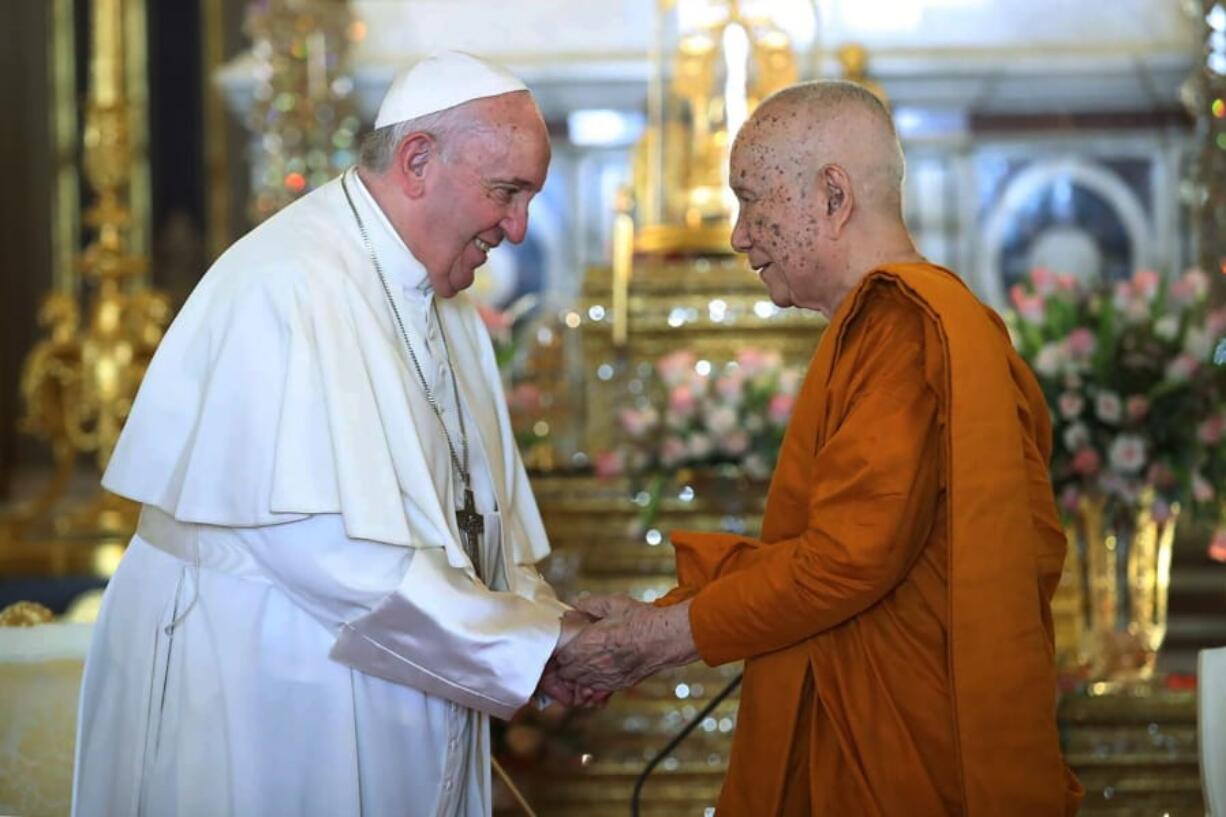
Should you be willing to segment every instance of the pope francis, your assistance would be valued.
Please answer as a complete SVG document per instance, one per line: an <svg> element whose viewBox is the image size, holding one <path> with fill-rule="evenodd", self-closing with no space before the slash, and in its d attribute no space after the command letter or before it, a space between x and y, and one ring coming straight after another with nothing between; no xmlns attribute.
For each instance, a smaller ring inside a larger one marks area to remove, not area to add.
<svg viewBox="0 0 1226 817"><path fill-rule="evenodd" d="M139 528L107 591L84 673L76 761L74 814L179 816L368 815L475 817L491 814L489 716L507 718L539 690L569 700L570 690L540 679L547 662L583 625L583 616L563 606L532 566L549 552L546 537L512 436L489 339L464 291L492 245L525 237L529 202L544 182L551 153L545 125L524 84L500 68L454 51L429 57L395 79L363 148L360 166L294 203L233 245L204 276L160 345L103 480L105 488L144 504Z"/></svg>

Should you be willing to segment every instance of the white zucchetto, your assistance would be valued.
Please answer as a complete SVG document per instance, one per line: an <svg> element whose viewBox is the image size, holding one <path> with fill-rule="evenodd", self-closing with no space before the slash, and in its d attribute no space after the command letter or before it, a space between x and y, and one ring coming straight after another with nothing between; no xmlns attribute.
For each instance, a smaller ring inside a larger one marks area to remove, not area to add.
<svg viewBox="0 0 1226 817"><path fill-rule="evenodd" d="M429 56L397 75L383 100L375 122L375 129L438 112L473 100L514 92L528 90L524 83L504 68L459 51L440 51Z"/></svg>

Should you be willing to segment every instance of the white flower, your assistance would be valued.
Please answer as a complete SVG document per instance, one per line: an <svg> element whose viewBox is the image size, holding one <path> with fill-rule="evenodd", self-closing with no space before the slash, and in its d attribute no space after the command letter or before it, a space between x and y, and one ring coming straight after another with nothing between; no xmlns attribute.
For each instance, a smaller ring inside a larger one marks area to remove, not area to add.
<svg viewBox="0 0 1226 817"><path fill-rule="evenodd" d="M1170 314L1166 314L1159 318L1154 324L1153 330L1156 337L1166 341L1174 340L1177 337L1179 329L1179 319L1176 315Z"/></svg>
<svg viewBox="0 0 1226 817"><path fill-rule="evenodd" d="M737 413L733 408L727 405L718 405L708 413L706 420L707 429L717 437L723 437L730 433L737 425Z"/></svg>
<svg viewBox="0 0 1226 817"><path fill-rule="evenodd" d="M711 439L708 435L701 433L694 433L689 437L687 446L689 455L694 459L703 459L710 455L714 449L714 445Z"/></svg>
<svg viewBox="0 0 1226 817"><path fill-rule="evenodd" d="M1063 344L1057 343L1048 343L1041 348L1035 360L1034 367L1039 374L1048 377L1053 377L1062 369L1067 361Z"/></svg>
<svg viewBox="0 0 1226 817"><path fill-rule="evenodd" d="M1085 399L1081 394L1074 392L1065 392L1060 395L1058 403L1061 416L1067 420L1073 419L1080 415L1085 405Z"/></svg>
<svg viewBox="0 0 1226 817"><path fill-rule="evenodd" d="M804 372L800 369L795 367L786 369L780 374L779 381L779 391L783 393L795 396L802 382Z"/></svg>
<svg viewBox="0 0 1226 817"><path fill-rule="evenodd" d="M1110 424L1118 424L1122 415L1122 403L1118 395L1109 391L1103 391L1096 394L1095 405L1096 415L1103 421Z"/></svg>
<svg viewBox="0 0 1226 817"><path fill-rule="evenodd" d="M1190 328L1184 339L1184 351L1191 357L1199 361L1207 360L1213 347L1213 337L1207 332L1199 328Z"/></svg>
<svg viewBox="0 0 1226 817"><path fill-rule="evenodd" d="M1066 449L1070 451L1075 451L1089 444L1090 440L1090 434L1088 429L1082 422L1077 422L1070 425L1064 430L1063 439Z"/></svg>
<svg viewBox="0 0 1226 817"><path fill-rule="evenodd" d="M754 453L748 455L743 462L743 466L746 472L751 476L760 479L770 476L770 470L764 457L758 454Z"/></svg>
<svg viewBox="0 0 1226 817"><path fill-rule="evenodd" d="M1205 503L1213 500L1215 496L1215 492L1213 486L1198 472L1193 475L1192 486L1192 492L1194 497L1197 502Z"/></svg>
<svg viewBox="0 0 1226 817"><path fill-rule="evenodd" d="M1137 435L1131 434L1120 434L1113 440L1109 449L1108 456L1112 467L1119 472L1127 474L1138 474L1146 463L1146 444L1144 439Z"/></svg>
<svg viewBox="0 0 1226 817"><path fill-rule="evenodd" d="M1184 382L1188 380L1196 370L1199 364L1198 360L1189 354L1182 353L1177 355L1168 363L1165 373L1167 379L1174 382Z"/></svg>

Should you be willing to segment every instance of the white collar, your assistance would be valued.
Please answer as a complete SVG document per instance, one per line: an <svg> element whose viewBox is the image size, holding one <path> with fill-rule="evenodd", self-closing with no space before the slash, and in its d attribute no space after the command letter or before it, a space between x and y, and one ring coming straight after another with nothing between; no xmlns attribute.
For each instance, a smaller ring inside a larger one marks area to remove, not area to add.
<svg viewBox="0 0 1226 817"><path fill-rule="evenodd" d="M355 203L361 212L375 253L381 266L389 278L405 289L414 290L423 295L431 294L433 289L427 270L408 248L362 180L355 168L347 177L358 192Z"/></svg>

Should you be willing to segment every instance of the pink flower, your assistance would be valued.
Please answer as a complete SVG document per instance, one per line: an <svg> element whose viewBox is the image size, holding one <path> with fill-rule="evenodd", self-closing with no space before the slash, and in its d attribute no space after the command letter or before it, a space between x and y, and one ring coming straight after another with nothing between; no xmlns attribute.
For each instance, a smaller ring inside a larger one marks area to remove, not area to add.
<svg viewBox="0 0 1226 817"><path fill-rule="evenodd" d="M1183 276L1171 284L1168 292L1172 305L1179 307L1187 307L1204 298L1208 291L1209 283L1208 277L1201 269L1193 268L1186 271Z"/></svg>
<svg viewBox="0 0 1226 817"><path fill-rule="evenodd" d="M1074 472L1082 476L1091 476L1097 473L1101 466L1101 459L1097 451L1091 448L1081 448L1074 457L1072 461L1071 466Z"/></svg>
<svg viewBox="0 0 1226 817"><path fill-rule="evenodd" d="M1197 428L1197 437L1203 444L1211 446L1215 445L1220 442L1226 429L1226 418L1219 414L1211 417L1201 422Z"/></svg>
<svg viewBox="0 0 1226 817"><path fill-rule="evenodd" d="M1060 499L1060 506L1066 512L1071 514L1077 512L1081 497L1080 492L1074 485L1067 485L1061 494Z"/></svg>
<svg viewBox="0 0 1226 817"><path fill-rule="evenodd" d="M1124 318L1125 322L1134 325L1143 323L1149 318L1149 302L1141 293L1137 285L1131 282L1118 282L1115 286L1113 301L1116 311Z"/></svg>
<svg viewBox="0 0 1226 817"><path fill-rule="evenodd" d="M594 459L594 470L597 477L607 478L623 474L625 464L622 450L611 450L597 453Z"/></svg>
<svg viewBox="0 0 1226 817"><path fill-rule="evenodd" d="M1119 397L1114 392L1102 391L1097 394L1095 400L1095 412L1099 419L1110 424L1118 424L1122 415L1122 405Z"/></svg>
<svg viewBox="0 0 1226 817"><path fill-rule="evenodd" d="M1206 317L1205 324L1205 330L1211 337L1216 338L1224 332L1226 332L1226 307L1223 307L1210 311Z"/></svg>
<svg viewBox="0 0 1226 817"><path fill-rule="evenodd" d="M679 350L660 358L656 363L656 371L667 386L674 387L686 382L693 370L696 360L694 353L686 350Z"/></svg>
<svg viewBox="0 0 1226 817"><path fill-rule="evenodd" d="M508 404L512 411L530 411L538 409L541 403L541 397L540 390L534 385L527 383L523 383L513 388L508 397Z"/></svg>
<svg viewBox="0 0 1226 817"><path fill-rule="evenodd" d="M1143 419L1147 414L1149 410L1149 402L1147 398L1141 395L1134 395L1127 398L1125 402L1125 410L1129 419L1135 422Z"/></svg>
<svg viewBox="0 0 1226 817"><path fill-rule="evenodd" d="M696 398L692 389L687 385L676 385L670 390L668 402L669 411L678 419L685 419L693 415L697 404Z"/></svg>
<svg viewBox="0 0 1226 817"><path fill-rule="evenodd" d="M1161 499L1157 499L1153 502L1151 514L1155 522L1160 525L1164 524L1171 518L1172 510L1169 503Z"/></svg>
<svg viewBox="0 0 1226 817"><path fill-rule="evenodd" d="M1208 556L1215 561L1226 562L1226 528L1220 526L1215 532L1208 548Z"/></svg>
<svg viewBox="0 0 1226 817"><path fill-rule="evenodd" d="M1085 399L1081 394L1074 392L1065 392L1060 395L1058 402L1059 411L1063 419L1070 420L1075 418L1080 415L1085 405Z"/></svg>
<svg viewBox="0 0 1226 817"><path fill-rule="evenodd" d="M1056 277L1056 284L1059 291L1068 293L1075 292L1077 288L1077 280L1074 276L1066 274L1058 274Z"/></svg>
<svg viewBox="0 0 1226 817"><path fill-rule="evenodd" d="M1180 353L1169 362L1165 372L1167 379L1176 382L1184 382L1191 378L1199 366L1199 360L1186 353Z"/></svg>
<svg viewBox="0 0 1226 817"><path fill-rule="evenodd" d="M772 369L777 368L780 364L780 358L778 354L773 352L767 352L754 348L747 348L740 351L736 356L736 362L746 380L751 380Z"/></svg>
<svg viewBox="0 0 1226 817"><path fill-rule="evenodd" d="M618 417L620 425L633 439L640 439L657 426L659 419L658 413L651 405L642 409L624 408L618 412Z"/></svg>
<svg viewBox="0 0 1226 817"><path fill-rule="evenodd" d="M771 399L768 408L768 416L771 422L777 426L781 427L786 425L794 407L795 399L791 395L780 393L774 395Z"/></svg>
<svg viewBox="0 0 1226 817"><path fill-rule="evenodd" d="M1147 300L1152 300L1157 293L1161 280L1160 276L1156 271L1148 269L1139 269L1134 272L1132 279L1133 289L1135 294Z"/></svg>
<svg viewBox="0 0 1226 817"><path fill-rule="evenodd" d="M1097 339L1093 332L1086 328L1080 327L1071 332L1065 342L1067 352L1073 359L1086 360L1092 356L1096 348Z"/></svg>
<svg viewBox="0 0 1226 817"><path fill-rule="evenodd" d="M1028 293L1021 285L1014 285L1010 290L1010 297L1018 313L1023 320L1032 323L1042 323L1045 316L1045 300L1041 295Z"/></svg>
<svg viewBox="0 0 1226 817"><path fill-rule="evenodd" d="M1130 434L1120 434L1113 441L1109 449L1108 456L1111 465L1115 470L1125 474L1138 474L1145 464L1147 457L1145 440L1138 435Z"/></svg>
<svg viewBox="0 0 1226 817"><path fill-rule="evenodd" d="M660 456L661 464L666 467L670 467L679 463L685 458L687 451L686 445L679 437L673 436L668 436L663 440L660 450Z"/></svg>
<svg viewBox="0 0 1226 817"><path fill-rule="evenodd" d="M739 366L729 370L716 381L716 393L727 402L733 405L738 405L742 402L744 397L745 381L743 371Z"/></svg>
<svg viewBox="0 0 1226 817"><path fill-rule="evenodd" d="M779 374L779 390L780 392L794 396L798 393L803 377L803 373L801 369L794 367L790 367Z"/></svg>
<svg viewBox="0 0 1226 817"><path fill-rule="evenodd" d="M1155 462L1149 468L1147 474L1147 478L1150 483L1157 488L1169 488L1176 482L1176 476L1172 470L1164 463L1160 462Z"/></svg>
<svg viewBox="0 0 1226 817"><path fill-rule="evenodd" d="M1213 501L1216 493L1213 486L1199 472L1193 474L1192 483L1192 491L1195 501L1202 503L1207 503Z"/></svg>
<svg viewBox="0 0 1226 817"><path fill-rule="evenodd" d="M512 323L512 319L509 314L484 304L478 303L477 308L478 314L490 335L496 340L503 342L509 340Z"/></svg>
<svg viewBox="0 0 1226 817"><path fill-rule="evenodd" d="M1057 284L1056 275L1050 269L1043 267L1036 267L1031 270L1030 277L1036 293L1045 298L1055 291Z"/></svg>
<svg viewBox="0 0 1226 817"><path fill-rule="evenodd" d="M719 441L719 446L720 450L729 455L734 457L739 456L749 449L750 439L748 433L742 429L736 429L724 436Z"/></svg>

